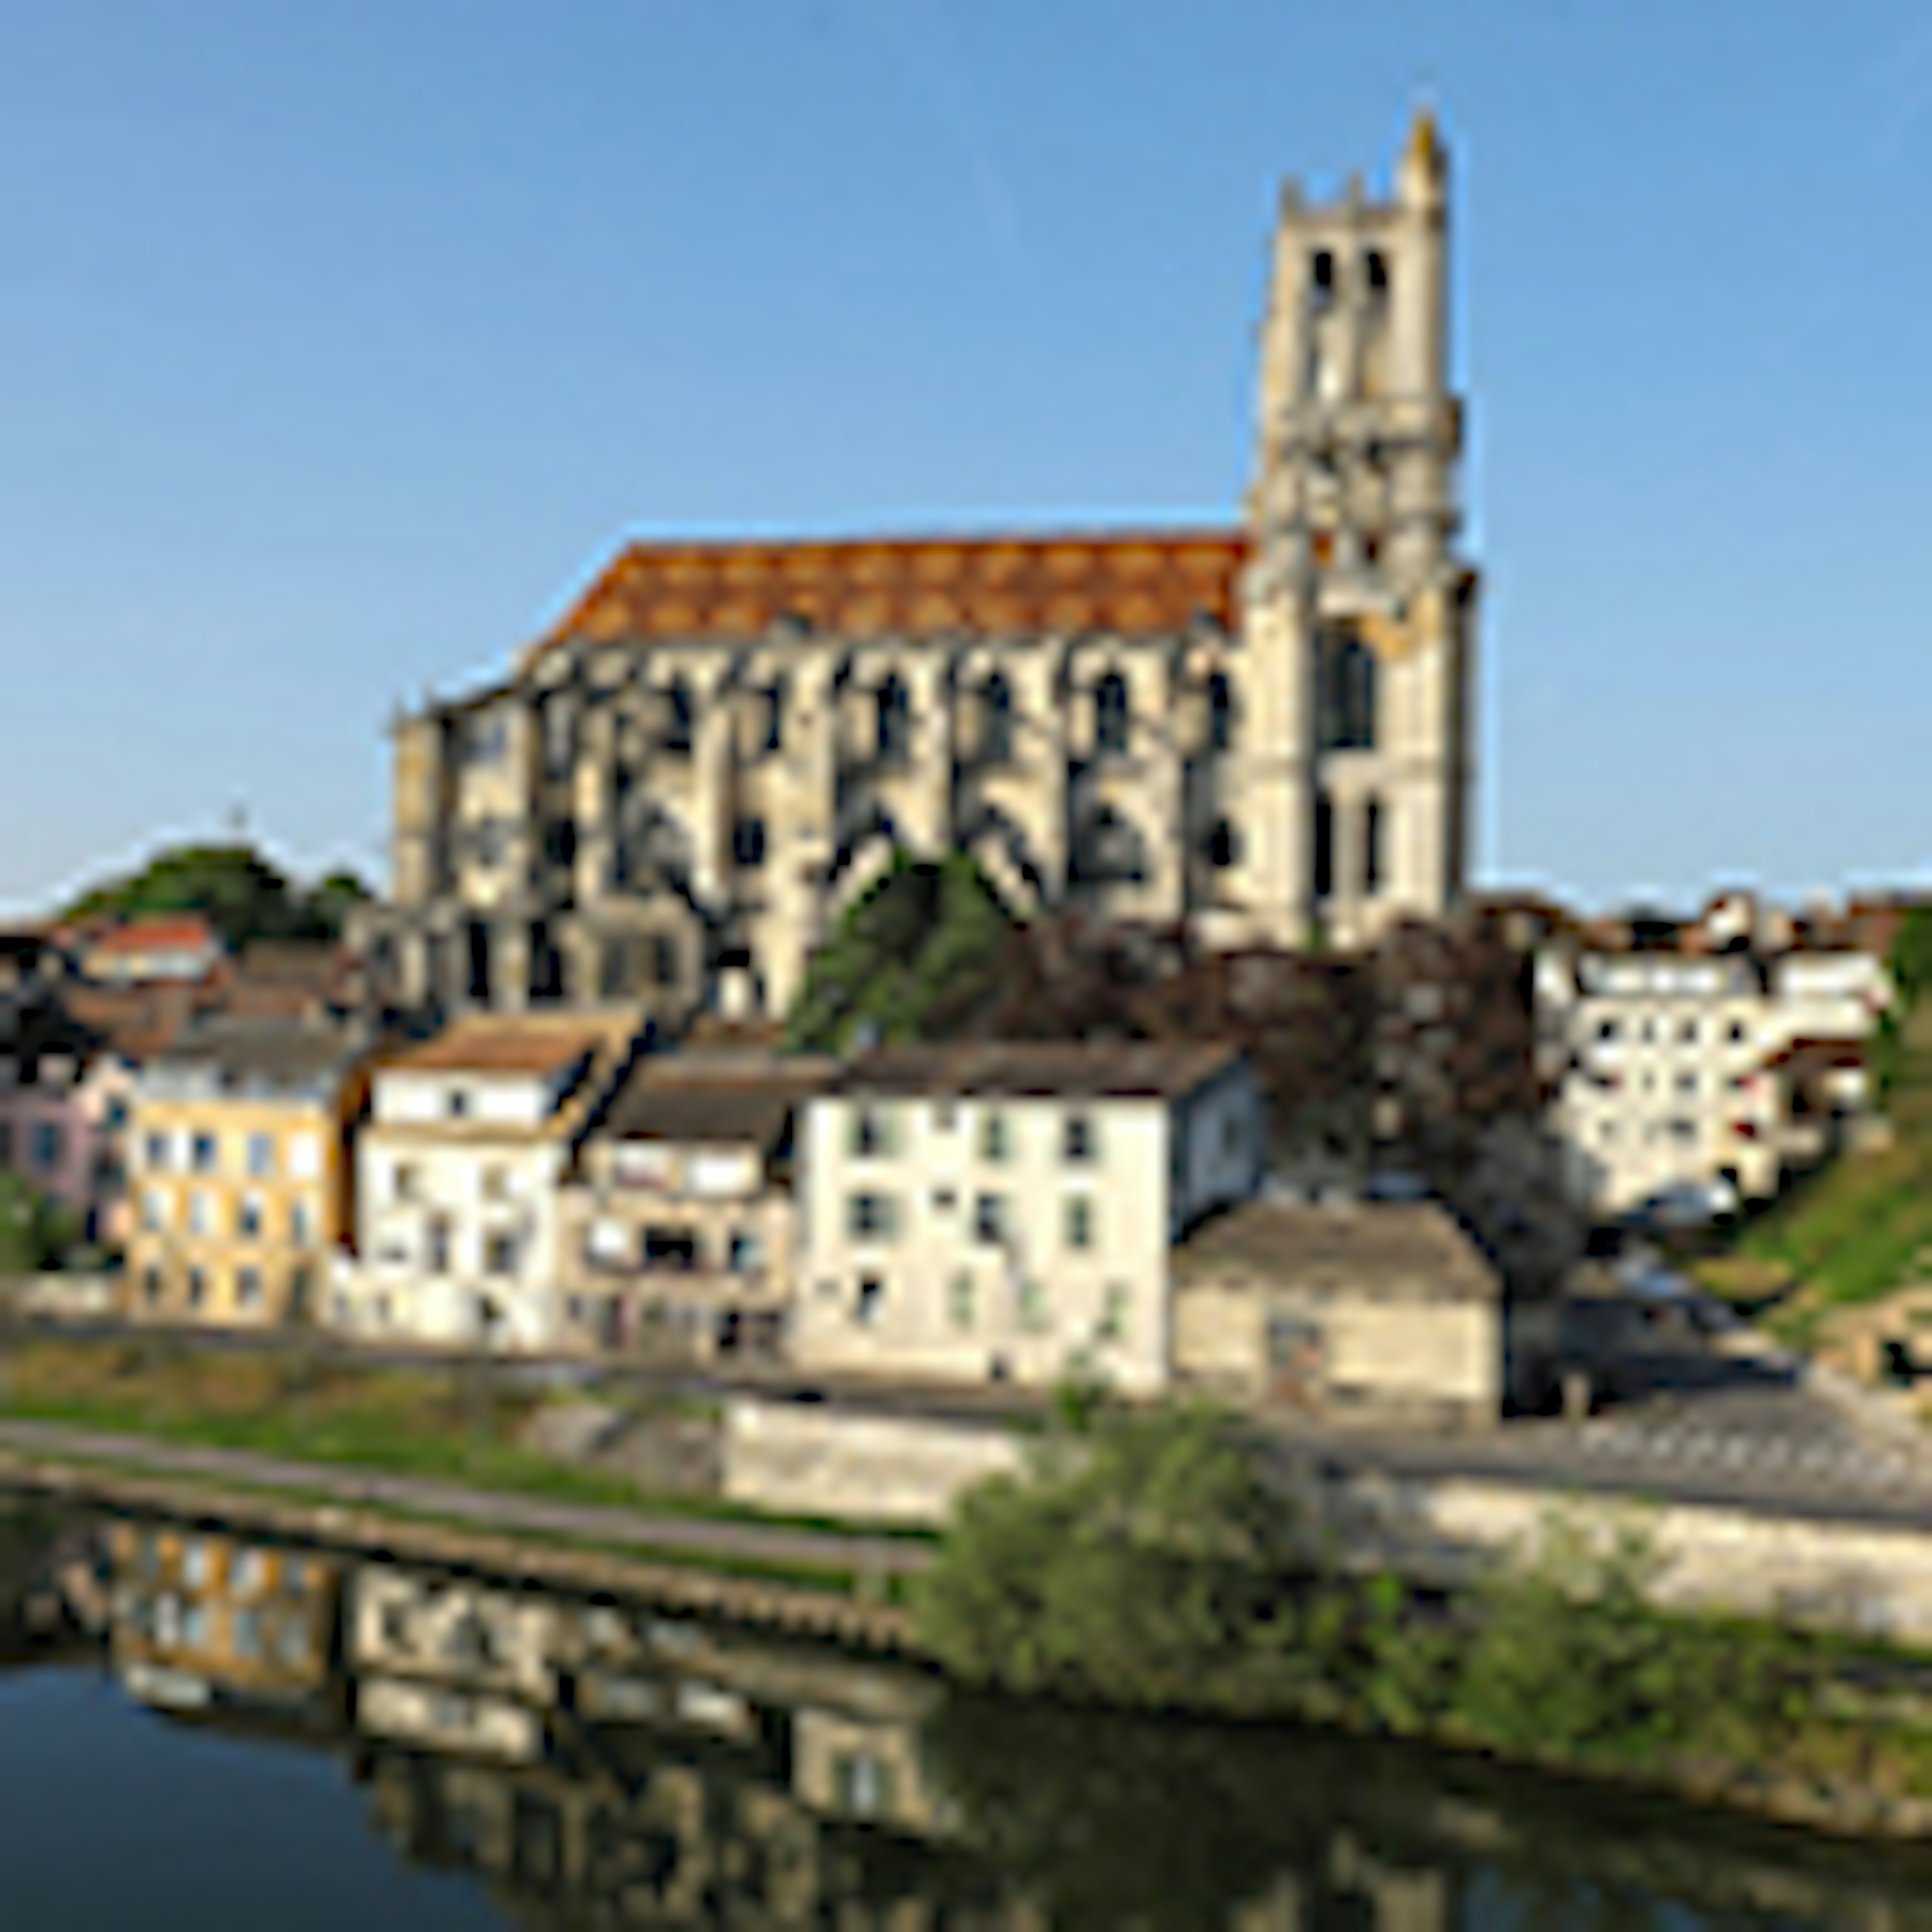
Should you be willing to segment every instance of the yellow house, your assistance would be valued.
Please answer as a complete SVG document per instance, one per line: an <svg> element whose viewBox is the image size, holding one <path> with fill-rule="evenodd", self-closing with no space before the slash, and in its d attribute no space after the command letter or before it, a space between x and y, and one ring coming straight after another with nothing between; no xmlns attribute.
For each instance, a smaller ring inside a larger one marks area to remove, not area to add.
<svg viewBox="0 0 1932 1932"><path fill-rule="evenodd" d="M136 1222L128 1243L125 1292L130 1313L154 1320L256 1326L304 1318L316 1305L331 1256L347 1240L353 1221L349 1136L368 1098L368 1034L339 1024L221 1018L198 1023L145 1070L136 1084L128 1141Z"/></svg>
<svg viewBox="0 0 1932 1932"><path fill-rule="evenodd" d="M329 1684L339 1576L338 1564L326 1556L238 1540L199 1526L160 1521L119 1521L110 1526L107 1538L115 1582L111 1652L117 1675L136 1694L161 1702L202 1702L215 1697L298 1701L323 1694Z"/></svg>

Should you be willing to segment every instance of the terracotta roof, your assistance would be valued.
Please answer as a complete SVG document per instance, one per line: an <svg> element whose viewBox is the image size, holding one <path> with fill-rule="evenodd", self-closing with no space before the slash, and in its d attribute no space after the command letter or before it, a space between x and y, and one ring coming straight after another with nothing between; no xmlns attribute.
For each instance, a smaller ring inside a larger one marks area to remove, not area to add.
<svg viewBox="0 0 1932 1932"><path fill-rule="evenodd" d="M220 946L219 937L207 922L196 916L131 920L92 942L93 950L112 954L157 950L195 950Z"/></svg>
<svg viewBox="0 0 1932 1932"><path fill-rule="evenodd" d="M626 1043L638 1029L631 1022L592 1022L579 1015L500 1016L480 1015L457 1021L429 1042L385 1056L386 1068L412 1072L452 1072L539 1075L561 1071L587 1052L611 1051Z"/></svg>
<svg viewBox="0 0 1932 1932"><path fill-rule="evenodd" d="M838 1092L914 1096L926 1094L1178 1098L1193 1091L1240 1057L1239 1047L1228 1043L1028 1042L884 1046L860 1056L833 1084Z"/></svg>
<svg viewBox="0 0 1932 1932"><path fill-rule="evenodd" d="M1197 1227L1174 1250L1174 1272L1182 1284L1206 1278L1232 1283L1244 1276L1263 1285L1327 1291L1411 1293L1489 1299L1500 1293L1498 1278L1452 1216L1436 1203L1363 1202L1337 1207L1256 1199L1239 1205Z"/></svg>
<svg viewBox="0 0 1932 1932"><path fill-rule="evenodd" d="M1236 532L926 539L644 543L625 549L526 662L568 640L758 638L785 618L801 619L820 632L854 638L968 634L1010 635L1100 630L1142 634L1180 630L1202 614L1233 628L1246 539Z"/></svg>

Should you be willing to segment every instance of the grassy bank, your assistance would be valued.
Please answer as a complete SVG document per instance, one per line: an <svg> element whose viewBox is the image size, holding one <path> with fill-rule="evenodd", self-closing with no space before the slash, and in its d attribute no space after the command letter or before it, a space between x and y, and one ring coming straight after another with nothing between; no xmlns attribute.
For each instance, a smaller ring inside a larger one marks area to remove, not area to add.
<svg viewBox="0 0 1932 1932"><path fill-rule="evenodd" d="M1904 1010L1888 1016L1872 1052L1894 1138L1889 1148L1844 1156L1795 1183L1787 1195L1744 1228L1728 1252L1698 1263L1694 1270L1706 1288L1740 1304L1788 1346L1809 1348L1833 1310L1871 1302L1912 1281L1932 1280L1932 1000L1922 997L1932 979L1932 923L1916 915L1890 962Z"/></svg>
<svg viewBox="0 0 1932 1932"><path fill-rule="evenodd" d="M524 1445L524 1434L542 1400L458 1364L446 1369L368 1367L302 1358L196 1350L158 1336L110 1341L23 1340L0 1352L0 1419L45 1420L206 1448L246 1450L305 1463L440 1480L484 1492L694 1519L849 1532L854 1526L801 1516L776 1517L703 1492L645 1490L621 1472L562 1461ZM674 1402L642 1404L631 1397L630 1408L643 1416L676 1412Z"/></svg>

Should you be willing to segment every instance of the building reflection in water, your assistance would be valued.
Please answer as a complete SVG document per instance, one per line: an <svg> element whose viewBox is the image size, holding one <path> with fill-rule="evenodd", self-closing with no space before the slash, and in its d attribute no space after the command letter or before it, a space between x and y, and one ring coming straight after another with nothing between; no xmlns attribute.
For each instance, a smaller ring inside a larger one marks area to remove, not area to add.
<svg viewBox="0 0 1932 1932"><path fill-rule="evenodd" d="M514 1920L532 1926L838 1928L841 1932L1046 1932L1046 1928L1228 1928L1231 1932L1432 1932L1535 1924L1651 1928L1840 1924L1882 1932L1932 1927L1932 1871L1910 1856L1816 1844L1664 1805L1567 1790L1416 1751L1281 1732L1091 1717L948 1697L922 1672L667 1616L649 1607L230 1535L210 1527L129 1517L62 1536L27 1601L63 1600L69 1630L95 1628L125 1689L176 1720L342 1751L366 1787L373 1823L410 1860L477 1875Z"/></svg>

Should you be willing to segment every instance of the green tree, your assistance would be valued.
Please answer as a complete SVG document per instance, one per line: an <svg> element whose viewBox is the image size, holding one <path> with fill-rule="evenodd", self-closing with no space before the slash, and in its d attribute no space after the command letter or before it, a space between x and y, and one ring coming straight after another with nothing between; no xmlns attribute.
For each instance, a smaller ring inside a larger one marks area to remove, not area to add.
<svg viewBox="0 0 1932 1932"><path fill-rule="evenodd" d="M31 1274L53 1265L78 1240L82 1229L78 1216L51 1196L36 1189L16 1173L0 1169L0 1277Z"/></svg>
<svg viewBox="0 0 1932 1932"><path fill-rule="evenodd" d="M864 1029L887 1041L904 1041L933 1036L996 986L998 965L1017 927L970 855L956 852L939 863L916 861L899 850L886 873L850 908L836 930L814 954L788 1024L788 1042L796 1048L821 1051L848 1048Z"/></svg>
<svg viewBox="0 0 1932 1932"><path fill-rule="evenodd" d="M1258 1697L1260 1678L1274 1672L1292 1628L1282 1617L1285 1579L1295 1567L1291 1511L1264 1478L1259 1446L1243 1424L1214 1408L1190 1403L1151 1412L1103 1412L1086 1417L1082 1432L1050 1434L1025 1477L998 1479L968 1493L938 1564L916 1586L914 1612L922 1641L953 1674L968 1682L1153 1706L1198 1703L1238 1707Z"/></svg>
<svg viewBox="0 0 1932 1932"><path fill-rule="evenodd" d="M331 872L311 893L304 892L251 845L242 844L190 845L163 850L133 875L106 881L82 894L64 908L61 916L69 922L106 914L122 919L193 913L206 918L231 947L262 938L326 938L337 936L350 906L368 893L361 881L345 870Z"/></svg>

